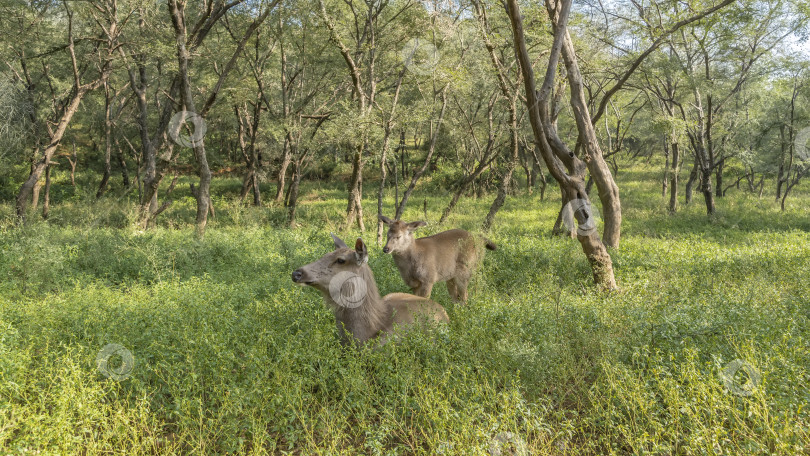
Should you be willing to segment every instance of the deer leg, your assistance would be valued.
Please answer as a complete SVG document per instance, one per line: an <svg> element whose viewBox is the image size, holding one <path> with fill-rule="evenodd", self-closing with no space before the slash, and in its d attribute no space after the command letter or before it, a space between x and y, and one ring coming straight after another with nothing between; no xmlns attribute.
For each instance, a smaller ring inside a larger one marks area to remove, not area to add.
<svg viewBox="0 0 810 456"><path fill-rule="evenodd" d="M433 283L428 283L424 282L414 290L414 294L421 297L428 298L430 297L432 291Z"/></svg>
<svg viewBox="0 0 810 456"><path fill-rule="evenodd" d="M413 294L417 294L417 290L421 287L421 282L420 282L416 280L405 280L403 276L403 278L405 281L407 286L411 289L411 293Z"/></svg>
<svg viewBox="0 0 810 456"><path fill-rule="evenodd" d="M449 279L446 283L447 288L450 296L452 300L456 302L460 301L459 293L458 288L455 282L455 279Z"/></svg>
<svg viewBox="0 0 810 456"><path fill-rule="evenodd" d="M459 300L462 304L466 304L468 296L466 284L464 287L460 287L459 290Z"/></svg>
<svg viewBox="0 0 810 456"><path fill-rule="evenodd" d="M470 277L457 277L455 280L455 284L457 291L458 297L458 301L464 304L466 304L468 296L467 289Z"/></svg>

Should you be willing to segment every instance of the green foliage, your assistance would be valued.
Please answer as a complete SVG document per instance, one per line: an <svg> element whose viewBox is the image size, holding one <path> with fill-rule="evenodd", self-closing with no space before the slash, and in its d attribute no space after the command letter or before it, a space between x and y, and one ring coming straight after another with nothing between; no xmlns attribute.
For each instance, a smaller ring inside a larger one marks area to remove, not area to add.
<svg viewBox="0 0 810 456"><path fill-rule="evenodd" d="M433 297L447 308L452 321L448 331L433 335L414 334L379 351L343 349L336 340L333 318L316 291L292 285L289 272L330 250L329 230L349 240L362 233L339 231L344 202L342 185L305 185L296 230L274 227L284 225L283 209L247 208L232 200L240 185L236 179L215 179L217 214L203 243L193 240L194 201L182 196L159 220L160 227L143 233L130 227L127 200L92 203L92 193L52 207L52 222L14 228L9 205L0 206L0 450L0 452L84 453L415 454L487 454L500 440L534 454L796 454L808 451L809 300L810 225L805 208L809 196L798 189L794 207L782 215L774 202L735 192L718 202L718 216L708 221L697 203L668 216L656 183L657 168L638 166L620 173L625 219L622 247L611 252L621 290L601 295L592 288L588 266L576 241L548 236L559 202L528 196L509 198L490 237L498 243L472 284L468 306L453 305L444 287L436 287ZM467 199L444 226L434 224L449 195L430 189L425 235L456 226L474 230L487 211L487 202ZM130 350L136 362L130 376L121 382L105 377L96 367L98 351L111 342ZM724 381L723 368L738 358L762 375L751 396L734 395ZM406 291L392 261L364 234L372 250L370 263L382 292ZM405 213L405 219L423 218L421 203Z"/></svg>

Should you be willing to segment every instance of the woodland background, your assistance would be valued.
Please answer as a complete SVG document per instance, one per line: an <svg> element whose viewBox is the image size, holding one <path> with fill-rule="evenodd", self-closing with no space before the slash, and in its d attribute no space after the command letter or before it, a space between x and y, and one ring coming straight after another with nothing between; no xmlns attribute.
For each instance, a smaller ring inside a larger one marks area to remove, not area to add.
<svg viewBox="0 0 810 456"><path fill-rule="evenodd" d="M807 175L810 168L810 53L806 42L810 7L806 1L767 0L459 1L370 0L180 1L123 0L49 1L4 0L0 9L0 452L11 453L489 454L799 454L808 451L810 265ZM293 286L288 273L330 251L330 230L347 240L362 236L372 249L370 265L383 292L407 291L390 259L377 249L384 235L376 214L428 222L424 235L458 227L485 234L498 243L472 284L468 306L454 305L440 286L433 295L450 313L450 330L438 339L416 336L378 351L346 350L337 344L331 315L316 292ZM108 343L127 348L135 366L119 380L100 371L96 358Z"/></svg>

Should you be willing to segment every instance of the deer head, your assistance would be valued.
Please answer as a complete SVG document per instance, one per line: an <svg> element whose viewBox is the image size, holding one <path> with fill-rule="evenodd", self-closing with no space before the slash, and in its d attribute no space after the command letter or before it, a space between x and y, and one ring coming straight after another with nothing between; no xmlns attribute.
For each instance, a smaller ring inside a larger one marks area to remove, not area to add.
<svg viewBox="0 0 810 456"><path fill-rule="evenodd" d="M407 251L414 242L413 231L428 224L423 221L418 221L406 223L399 220L393 221L387 217L380 215L379 219L389 227L387 234L387 241L383 249L383 253L395 253Z"/></svg>
<svg viewBox="0 0 810 456"><path fill-rule="evenodd" d="M323 256L318 260L296 269L292 274L292 281L299 284L308 285L322 292L328 296L335 293L336 285L339 293L352 293L352 290L345 291L343 282L336 284L334 279L344 277L366 277L369 273L363 270L368 262L368 249L362 239L358 238L353 250L348 247L345 242L333 234L332 238L335 243L335 250ZM332 299L340 302L341 298L336 299Z"/></svg>

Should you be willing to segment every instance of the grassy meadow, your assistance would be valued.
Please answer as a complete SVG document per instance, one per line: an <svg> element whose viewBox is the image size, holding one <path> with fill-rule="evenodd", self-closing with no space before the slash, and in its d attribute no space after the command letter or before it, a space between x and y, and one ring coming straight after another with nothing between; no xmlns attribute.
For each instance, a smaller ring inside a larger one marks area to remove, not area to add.
<svg viewBox="0 0 810 456"><path fill-rule="evenodd" d="M707 219L700 194L674 216L668 215L659 180L661 166L636 165L619 173L624 219L621 247L611 251L620 291L602 295L593 288L589 267L577 241L550 236L560 197L551 185L543 202L538 194L510 196L488 236L497 243L473 281L467 306L453 305L443 284L434 287L433 298L447 309L452 322L446 332L412 335L375 351L342 348L336 338L334 319L317 290L293 285L289 273L331 250L330 230L349 241L361 235L371 249L370 264L382 293L407 291L391 259L376 244L376 181L365 184L366 233L342 230L346 186L339 182L304 184L296 229L284 227L285 210L278 207L247 208L238 203L239 178L216 177L212 191L217 211L203 242L193 239L195 204L184 183L176 192L183 195L159 218L158 228L144 232L134 229L135 194L121 197L118 187L96 202L93 183L79 178L77 190L68 185L67 176L56 173L49 221L33 216L26 226L15 227L11 200L0 204L0 454L542 455L793 455L810 453L810 192L803 182L788 200L788 211L781 213L770 181L762 198L734 188L717 200L718 217ZM416 190L404 219L422 219L427 200L425 235L456 227L477 231L494 195L464 199L446 224L436 224L450 194L428 179ZM119 344L132 354L131 366L120 353L110 358L108 368L127 375L105 377L96 360L106 345ZM263 195L270 198L275 186L268 182Z"/></svg>

